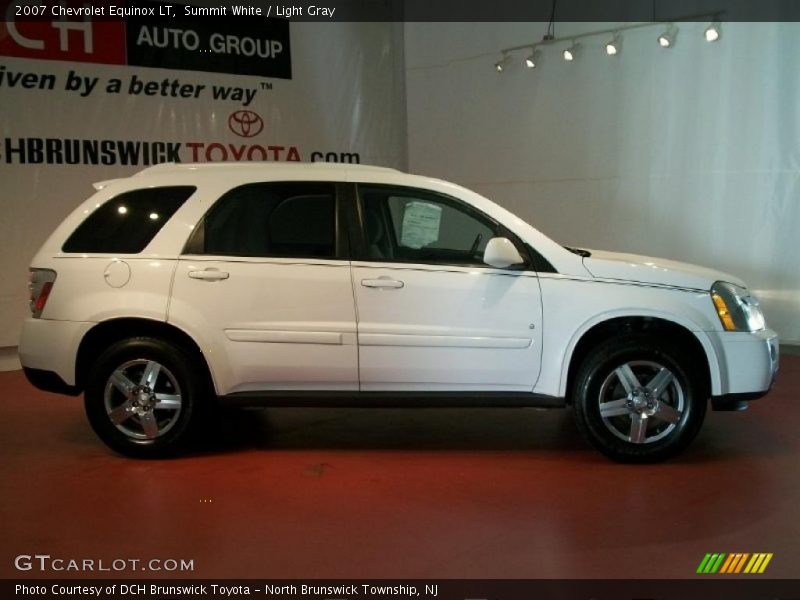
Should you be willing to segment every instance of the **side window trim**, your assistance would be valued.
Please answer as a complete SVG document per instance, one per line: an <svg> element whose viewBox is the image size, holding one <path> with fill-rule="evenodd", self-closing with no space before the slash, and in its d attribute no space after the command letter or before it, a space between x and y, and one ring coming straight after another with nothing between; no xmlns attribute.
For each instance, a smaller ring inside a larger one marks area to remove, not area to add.
<svg viewBox="0 0 800 600"><path fill-rule="evenodd" d="M338 224L349 260L355 260L360 256L364 255L366 248L362 230L362 217L360 204L358 200L356 184L342 181L337 187L338 204L339 208L337 212Z"/></svg>
<svg viewBox="0 0 800 600"><path fill-rule="evenodd" d="M351 253L350 248L348 227L344 226L346 219L342 214L344 209L347 184L333 181L279 180L251 182L232 187L223 192L207 209L200 217L192 234L188 239L182 251L180 256L213 256L205 252L205 229L206 219L217 204L224 198L240 189L255 185L304 183L311 184L323 184L332 185L334 192L334 240L335 248L333 257L318 258L296 257L301 260L350 260ZM248 257L266 259L287 257L258 256ZM229 256L227 255L213 255L217 256ZM240 256L237 258L248 258Z"/></svg>
<svg viewBox="0 0 800 600"><path fill-rule="evenodd" d="M201 215L199 220L195 225L193 231L187 240L180 254L181 256L186 255L204 255L205 217L211 207Z"/></svg>
<svg viewBox="0 0 800 600"><path fill-rule="evenodd" d="M400 264L420 264L436 266L465 266L447 262L406 260L395 258L374 258L367 255L366 237L363 200L361 196L361 190L362 186L384 188L406 192L413 195L414 193L439 197L455 205L470 215L475 215L478 220L488 222L498 235L507 237L514 243L524 260L523 264L509 268L508 270L535 270L529 246L497 220L459 199L437 191L407 186L364 182L357 182L352 185L357 217L355 224L360 247L353 254L353 259L368 262L395 263ZM488 264L470 265L478 268L493 269ZM390 235L396 236L393 230ZM381 210L389 210L386 206Z"/></svg>
<svg viewBox="0 0 800 600"><path fill-rule="evenodd" d="M335 251L334 260L350 260L352 255L350 240L350 229L347 225L347 207L349 200L347 197L349 185L343 182L335 182Z"/></svg>

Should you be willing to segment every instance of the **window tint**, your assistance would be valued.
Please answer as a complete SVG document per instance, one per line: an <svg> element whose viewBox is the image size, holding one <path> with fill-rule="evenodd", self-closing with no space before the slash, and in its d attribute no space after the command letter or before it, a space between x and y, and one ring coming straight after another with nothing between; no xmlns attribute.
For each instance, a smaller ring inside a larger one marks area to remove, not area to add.
<svg viewBox="0 0 800 600"><path fill-rule="evenodd" d="M109 200L89 215L64 243L61 251L71 253L114 253L127 254L140 253L150 242L177 210L192 194L196 188L191 186L172 186L136 190L123 193Z"/></svg>
<svg viewBox="0 0 800 600"><path fill-rule="evenodd" d="M304 258L333 258L336 254L336 206L334 185L330 183L289 182L254 184L243 186L230 191L220 198L205 217L201 230L186 250L191 253L237 256Z"/></svg>
<svg viewBox="0 0 800 600"><path fill-rule="evenodd" d="M367 259L463 265L483 265L482 256L487 243L497 232L496 225L477 211L450 198L421 190L380 186L360 185L359 190L363 211Z"/></svg>

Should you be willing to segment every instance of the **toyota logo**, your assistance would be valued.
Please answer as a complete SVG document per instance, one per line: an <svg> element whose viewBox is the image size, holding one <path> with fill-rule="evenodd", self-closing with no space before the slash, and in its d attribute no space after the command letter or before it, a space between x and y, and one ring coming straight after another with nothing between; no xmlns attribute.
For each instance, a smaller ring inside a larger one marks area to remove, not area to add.
<svg viewBox="0 0 800 600"><path fill-rule="evenodd" d="M238 136L247 138L256 136L263 130L264 126L263 119L255 112L247 110L234 111L229 117L228 122L229 129Z"/></svg>

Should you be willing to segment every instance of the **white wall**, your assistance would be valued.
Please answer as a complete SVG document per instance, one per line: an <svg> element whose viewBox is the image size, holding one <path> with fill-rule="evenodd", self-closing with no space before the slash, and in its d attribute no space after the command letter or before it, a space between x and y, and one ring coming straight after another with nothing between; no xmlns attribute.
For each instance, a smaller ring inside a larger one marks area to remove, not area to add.
<svg viewBox="0 0 800 600"><path fill-rule="evenodd" d="M408 23L405 30L410 170L459 182L506 206L558 241L582 246L662 256L715 267L743 277L763 302L770 323L785 341L800 342L800 264L797 241L800 236L800 75L800 23L723 23L721 40L712 45L703 40L704 23L681 23L676 46L666 51L656 45L657 27L625 32L622 55L612 58L604 54L605 37L583 39L583 52L574 63L564 63L559 48L547 48L534 71L524 68L525 51L515 54L507 70L500 75L492 69L501 48L540 40L547 25L540 23ZM557 24L557 36L609 27L604 23Z"/></svg>

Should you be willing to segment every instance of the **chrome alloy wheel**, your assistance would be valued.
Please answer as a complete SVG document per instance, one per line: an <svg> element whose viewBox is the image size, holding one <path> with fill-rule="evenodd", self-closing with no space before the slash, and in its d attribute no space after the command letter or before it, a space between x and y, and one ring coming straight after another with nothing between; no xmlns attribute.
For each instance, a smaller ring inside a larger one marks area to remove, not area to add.
<svg viewBox="0 0 800 600"><path fill-rule="evenodd" d="M164 366L152 360L139 359L126 362L113 371L105 385L104 402L106 413L115 427L126 435L136 440L151 440L163 435L175 425L181 413L181 390L173 374Z"/></svg>
<svg viewBox="0 0 800 600"><path fill-rule="evenodd" d="M647 444L655 442L667 436L676 428L682 417L686 407L684 390L678 378L667 368L660 364L650 361L630 361L618 367L608 375L601 387L599 395L599 405L600 415L605 426L617 437L625 441L637 444Z"/></svg>

